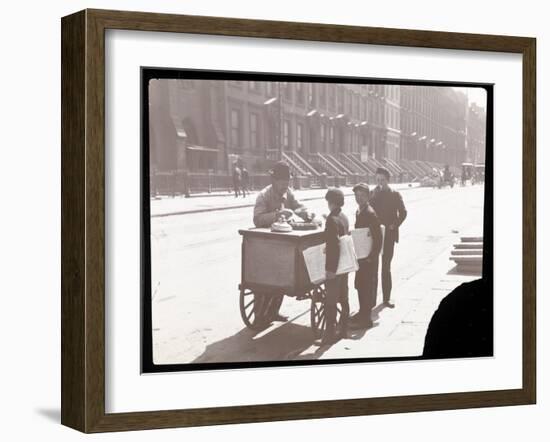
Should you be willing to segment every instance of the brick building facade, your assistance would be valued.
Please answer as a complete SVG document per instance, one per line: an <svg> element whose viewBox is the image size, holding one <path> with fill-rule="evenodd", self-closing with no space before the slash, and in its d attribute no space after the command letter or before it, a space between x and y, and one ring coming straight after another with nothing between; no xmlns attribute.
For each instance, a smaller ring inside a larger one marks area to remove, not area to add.
<svg viewBox="0 0 550 442"><path fill-rule="evenodd" d="M476 162L484 148L485 121L475 116L483 113L481 108L468 108L467 95L451 87L282 82L162 79L150 81L149 91L151 167L161 172L185 170L192 173L227 174L236 159L245 164L252 174L265 174L275 159L282 158L289 162L295 175L349 175L367 173L376 165L388 165L395 171L405 171L399 164L403 161L424 161L455 166L471 157L468 149L476 152Z"/></svg>
<svg viewBox="0 0 550 442"><path fill-rule="evenodd" d="M401 86L401 111L403 132L401 146L402 158L409 160L421 160L456 166L460 165L467 158L466 147L466 113L468 104L466 95L449 87L419 86Z"/></svg>
<svg viewBox="0 0 550 442"><path fill-rule="evenodd" d="M469 107L467 116L466 143L468 155L467 161L477 164L485 164L485 147L486 125L486 112L484 108L479 106L475 103L472 103Z"/></svg>

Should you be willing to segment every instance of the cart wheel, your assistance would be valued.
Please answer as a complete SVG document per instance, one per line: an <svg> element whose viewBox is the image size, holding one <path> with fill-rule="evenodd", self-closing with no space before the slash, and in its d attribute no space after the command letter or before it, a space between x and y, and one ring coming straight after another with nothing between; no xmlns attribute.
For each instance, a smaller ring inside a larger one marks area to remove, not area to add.
<svg viewBox="0 0 550 442"><path fill-rule="evenodd" d="M326 291L324 287L321 286L314 288L311 294L311 306L310 311L311 327L315 339L323 338L322 337L326 329L325 307L326 297ZM337 312L336 317L336 328L338 332L342 325L342 319L349 315L348 309L344 309L340 303L336 303L336 308Z"/></svg>
<svg viewBox="0 0 550 442"><path fill-rule="evenodd" d="M240 311L243 321L248 328L255 330L262 330L268 323L268 316L269 298L266 294L260 293L255 293L247 289L241 289L239 302L240 306Z"/></svg>

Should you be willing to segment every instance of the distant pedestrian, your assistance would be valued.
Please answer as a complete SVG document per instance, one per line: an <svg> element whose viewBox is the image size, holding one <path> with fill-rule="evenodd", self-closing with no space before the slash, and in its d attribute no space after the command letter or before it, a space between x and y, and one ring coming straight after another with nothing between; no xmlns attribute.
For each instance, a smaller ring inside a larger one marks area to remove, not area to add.
<svg viewBox="0 0 550 442"><path fill-rule="evenodd" d="M233 177L233 184L235 196L236 198L240 195L242 183L242 172L240 168L239 167L237 162L234 162L233 165L232 175Z"/></svg>
<svg viewBox="0 0 550 442"><path fill-rule="evenodd" d="M465 186L469 177L467 168L463 165L462 167L461 176L461 185L464 186Z"/></svg>
<svg viewBox="0 0 550 442"><path fill-rule="evenodd" d="M392 281L391 268L391 262L393 258L395 244L399 242L399 228L407 216L407 212L401 196L399 192L392 190L389 186L390 172L384 168L377 168L376 173L377 186L374 190L370 203L374 209L380 221L381 225L385 226L385 230L382 251L382 263L381 272L383 299L384 305L390 308L395 307L391 300Z"/></svg>
<svg viewBox="0 0 550 442"><path fill-rule="evenodd" d="M368 228L372 241L371 251L367 257L358 260L359 264L359 269L356 273L355 278L355 287L358 293L359 303L359 312L354 315L350 320L350 327L359 329L369 328L373 325L371 316L372 310L376 304L379 261L379 257L382 246L382 234L380 222L374 210L369 204L369 200L371 192L367 184L363 183L358 183L353 189L358 207L356 214L355 229Z"/></svg>
<svg viewBox="0 0 550 442"><path fill-rule="evenodd" d="M241 181L243 197L245 197L247 192L250 193L249 186L249 174L248 170L244 167L242 167L241 172Z"/></svg>
<svg viewBox="0 0 550 442"><path fill-rule="evenodd" d="M190 185L188 171L186 167L182 172L183 188L184 196L187 198L191 197L190 196Z"/></svg>

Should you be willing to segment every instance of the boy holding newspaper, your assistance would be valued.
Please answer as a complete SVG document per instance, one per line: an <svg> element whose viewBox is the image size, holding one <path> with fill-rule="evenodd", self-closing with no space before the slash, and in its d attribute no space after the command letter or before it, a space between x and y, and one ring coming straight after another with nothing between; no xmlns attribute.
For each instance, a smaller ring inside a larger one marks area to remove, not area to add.
<svg viewBox="0 0 550 442"><path fill-rule="evenodd" d="M341 209L344 204L344 193L339 189L329 189L325 198L327 201L330 212L326 219L325 230L326 246L325 250L326 256L326 283L325 281L326 293L325 313L326 327L322 340L317 344L324 345L329 345L337 341L339 337L347 335L347 323L349 314L348 291L348 273L337 273L341 254L341 245L340 238L349 235L349 222L345 214L343 214ZM338 336L336 332L336 326L337 314L336 305L338 302L341 306L341 326L340 335Z"/></svg>
<svg viewBox="0 0 550 442"><path fill-rule="evenodd" d="M358 207L355 225L356 233L361 229L372 238L372 244L370 252L367 256L359 259L359 269L356 273L355 278L355 284L358 294L360 309L350 320L350 326L354 329L362 329L372 327L371 311L376 304L378 275L379 256L382 246L383 236L380 222L375 212L369 204L370 190L367 184L363 183L359 183L353 189Z"/></svg>

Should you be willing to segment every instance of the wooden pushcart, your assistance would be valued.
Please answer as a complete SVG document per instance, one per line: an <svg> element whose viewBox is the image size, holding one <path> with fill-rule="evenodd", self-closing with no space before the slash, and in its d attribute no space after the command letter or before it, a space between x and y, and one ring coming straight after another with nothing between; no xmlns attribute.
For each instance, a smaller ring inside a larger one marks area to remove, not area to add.
<svg viewBox="0 0 550 442"><path fill-rule="evenodd" d="M239 231L243 238L242 249L241 283L239 284L240 300L240 310L243 321L247 327L256 330L265 329L272 321L272 311L271 306L273 299L282 296L289 296L301 300L310 300L311 305L310 310L311 327L315 338L321 338L326 327L325 312L326 291L324 283L313 284L310 280L303 256L303 250L324 243L324 235L322 230L308 231L294 231L286 233L277 233L264 228L253 228ZM337 304L337 322L339 326L342 317L347 316L349 312L343 312L341 304Z"/></svg>

